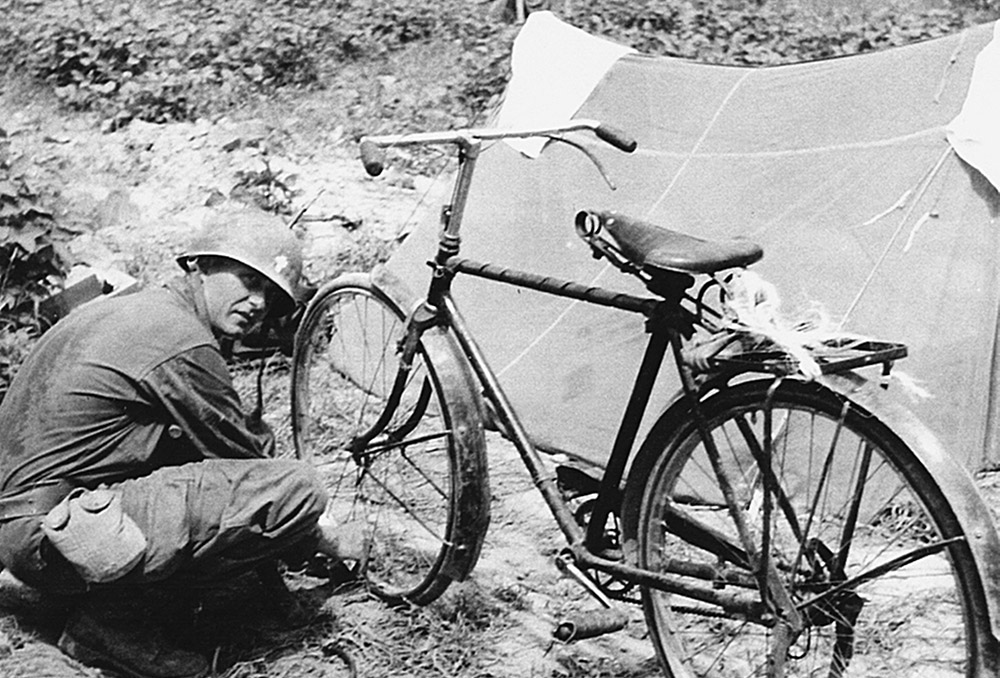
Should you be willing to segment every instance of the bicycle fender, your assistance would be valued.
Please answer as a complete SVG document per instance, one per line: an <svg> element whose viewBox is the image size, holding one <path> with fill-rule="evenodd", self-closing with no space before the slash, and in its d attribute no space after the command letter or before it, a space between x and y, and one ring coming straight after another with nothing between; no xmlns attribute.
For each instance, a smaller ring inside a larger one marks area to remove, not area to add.
<svg viewBox="0 0 1000 678"><path fill-rule="evenodd" d="M994 639L1000 640L1000 540L990 510L980 494L969 472L948 453L935 434L929 429L909 410L888 398L886 391L877 384L853 373L820 376L818 382L850 400L880 420L907 444L928 471L951 502L957 518L965 533L984 587Z"/></svg>
<svg viewBox="0 0 1000 678"><path fill-rule="evenodd" d="M462 486L455 491L455 512L465 519L454 521L452 537L453 547L448 549L440 571L455 581L465 581L477 563L489 524L491 496L485 447L484 418L485 407L473 373L451 328L434 327L424 332L421 339L429 360L436 368L443 392L452 410L466 416L458 416L455 420L476 422L475 426L463 427L456 430L457 460L463 466L458 471ZM388 295L405 312L410 314L421 301L397 276L383 266L377 266L369 275L372 283Z"/></svg>

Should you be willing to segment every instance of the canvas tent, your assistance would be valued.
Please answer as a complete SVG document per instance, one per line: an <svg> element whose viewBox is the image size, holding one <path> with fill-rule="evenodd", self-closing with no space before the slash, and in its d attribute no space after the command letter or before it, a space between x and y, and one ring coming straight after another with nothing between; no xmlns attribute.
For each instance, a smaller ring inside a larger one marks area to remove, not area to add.
<svg viewBox="0 0 1000 678"><path fill-rule="evenodd" d="M592 258L573 232L573 216L581 208L613 209L695 235L712 238L749 237L764 246L765 258L754 268L780 289L786 314L818 303L847 330L908 343L911 357L896 366L928 391L925 399L894 390L944 442L948 450L973 468L1000 463L1000 353L997 339L1000 303L1000 199L996 188L997 132L1000 128L997 27L986 24L949 37L865 55L768 68L721 67L640 55L580 32L546 13L531 14L515 45L513 76L498 125L518 125L572 117L597 118L629 132L638 140L638 150L629 156L594 142L592 146L619 187L611 192L587 160L562 144L519 148L497 143L482 154L463 227L463 255L476 259L636 293L642 288ZM457 281L455 297L535 440L599 464L607 457L645 343L640 316L464 278ZM426 284L426 261L434 250L437 224L421 224L389 263L417 291ZM676 389L676 380L663 378L643 428Z"/></svg>

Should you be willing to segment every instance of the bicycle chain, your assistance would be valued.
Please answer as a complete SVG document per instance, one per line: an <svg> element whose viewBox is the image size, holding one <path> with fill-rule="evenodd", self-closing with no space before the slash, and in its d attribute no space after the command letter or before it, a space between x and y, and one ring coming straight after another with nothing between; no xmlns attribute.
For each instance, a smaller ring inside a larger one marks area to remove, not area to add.
<svg viewBox="0 0 1000 678"><path fill-rule="evenodd" d="M732 619L732 616L724 612L712 610L707 608L691 606L670 606L671 611L683 614L693 614L707 618Z"/></svg>

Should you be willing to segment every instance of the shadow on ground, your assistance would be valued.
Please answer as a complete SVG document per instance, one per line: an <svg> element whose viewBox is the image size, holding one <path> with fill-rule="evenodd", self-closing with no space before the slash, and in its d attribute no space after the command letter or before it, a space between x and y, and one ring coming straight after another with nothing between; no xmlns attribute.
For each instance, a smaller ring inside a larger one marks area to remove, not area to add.
<svg viewBox="0 0 1000 678"><path fill-rule="evenodd" d="M170 634L181 645L199 652L211 661L212 675L233 678L260 675L259 670L266 666L269 676L278 674L306 678L333 678L350 674L345 663L329 640L337 635L339 625L325 604L337 592L328 582L308 577L290 577L295 589L292 595L298 606L298 616L292 621L285 617L286 607L277 605L255 574L248 574L211 590L161 593L147 604L151 615L163 620ZM56 645L65 622L75 605L75 598L45 595L23 584L6 571L0 574L0 675L4 678L95 678L108 674L83 666L60 652Z"/></svg>

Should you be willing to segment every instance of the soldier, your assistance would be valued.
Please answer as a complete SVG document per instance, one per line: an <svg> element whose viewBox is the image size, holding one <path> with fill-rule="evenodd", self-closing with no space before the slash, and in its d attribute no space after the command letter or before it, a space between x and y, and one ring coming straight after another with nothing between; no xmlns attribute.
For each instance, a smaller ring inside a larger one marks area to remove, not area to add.
<svg viewBox="0 0 1000 678"><path fill-rule="evenodd" d="M20 580L45 592L81 594L58 643L61 649L78 660L142 678L193 678L209 672L205 658L170 643L141 600L144 594L170 586L194 587L211 584L275 560L292 550L338 558L358 557L361 539L323 519L326 495L312 468L304 462L271 458L275 440L265 424L244 415L219 343L242 337L270 312L280 315L293 311L302 264L301 245L280 219L262 213L232 212L215 216L179 261L184 273L163 287L91 303L75 310L45 333L17 374L0 408L0 561Z"/></svg>

